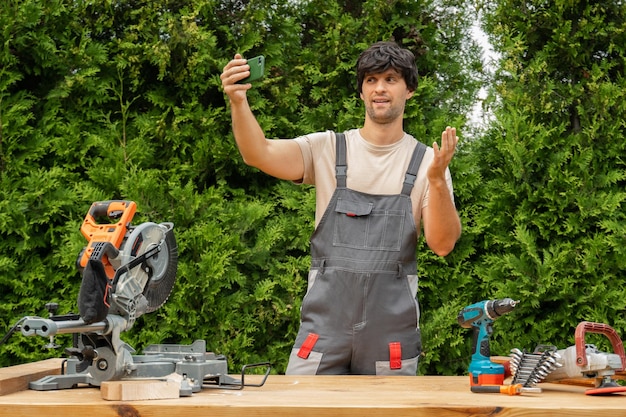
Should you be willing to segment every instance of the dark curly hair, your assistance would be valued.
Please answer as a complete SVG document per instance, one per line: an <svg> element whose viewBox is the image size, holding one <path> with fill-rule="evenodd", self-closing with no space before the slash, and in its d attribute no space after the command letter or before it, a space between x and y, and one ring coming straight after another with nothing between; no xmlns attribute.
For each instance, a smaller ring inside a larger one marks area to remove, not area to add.
<svg viewBox="0 0 626 417"><path fill-rule="evenodd" d="M362 93L362 84L364 79L367 74L378 74L386 71L391 68L396 70L401 74L405 81L409 90L415 91L418 84L418 72L414 54L410 51L401 47L394 42L386 42L382 41L374 44L360 54L356 64L357 80L357 86L359 94Z"/></svg>

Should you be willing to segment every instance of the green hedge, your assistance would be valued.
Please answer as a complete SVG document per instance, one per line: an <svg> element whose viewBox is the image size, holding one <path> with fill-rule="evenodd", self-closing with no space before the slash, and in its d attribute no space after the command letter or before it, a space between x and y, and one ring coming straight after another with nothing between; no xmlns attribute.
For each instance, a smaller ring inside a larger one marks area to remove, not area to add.
<svg viewBox="0 0 626 417"><path fill-rule="evenodd" d="M92 201L127 198L139 204L134 223L172 221L179 248L179 277L168 302L160 310L142 317L122 338L138 350L151 343L187 343L204 338L210 350L227 356L232 373L248 363L270 360L274 372L283 372L297 328L300 302L306 288L309 237L313 229L314 189L272 179L242 163L232 137L229 112L220 84L221 69L235 53L266 56L267 76L248 93L254 110L268 137L291 137L317 130L359 127L365 114L355 89L354 63L360 51L377 40L395 39L417 55L421 84L407 107L406 130L430 145L446 125L458 126L464 139L452 164L457 205L463 221L463 235L452 255L438 259L419 242L420 294L425 353L419 369L421 374L463 374L471 352L470 332L459 327L455 318L462 307L482 299L508 296L522 301L515 311L496 322L491 351L505 356L512 347L532 349L536 343L573 344L573 329L578 320L603 321L624 332L622 276L624 269L624 44L623 11L615 6L557 4L539 14L528 12L524 2L481 2L495 48L503 55L498 74L488 81L469 33L475 11L468 2L356 1L111 1L23 0L0 8L0 323L8 331L23 315L46 315L45 302L59 302L61 314L74 311L81 277L74 264L85 242L78 229ZM63 354L41 349L47 341L17 334L0 347L0 365L5 366ZM494 120L485 131L469 132L465 121L480 86L492 87ZM59 336L59 343L69 345L69 336Z"/></svg>

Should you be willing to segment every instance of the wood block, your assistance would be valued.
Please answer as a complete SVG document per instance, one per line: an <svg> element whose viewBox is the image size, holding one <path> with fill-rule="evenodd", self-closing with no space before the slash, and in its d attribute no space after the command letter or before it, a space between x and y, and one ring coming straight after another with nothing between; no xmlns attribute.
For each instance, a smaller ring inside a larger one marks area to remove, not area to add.
<svg viewBox="0 0 626 417"><path fill-rule="evenodd" d="M580 378L567 378L555 381L550 381L554 383L570 385L585 386L593 388L596 386L596 382L599 382L594 378L586 378L581 376ZM620 371L615 373L616 374L611 376L613 380L625 380L626 373Z"/></svg>
<svg viewBox="0 0 626 417"><path fill-rule="evenodd" d="M151 400L160 399L172 399L179 398L180 394L180 382L172 379L166 380L137 380L115 381L106 381L101 383L100 389L102 398L106 400L117 401Z"/></svg>
<svg viewBox="0 0 626 417"><path fill-rule="evenodd" d="M6 395L20 391L27 390L31 381L35 381L43 377L50 375L57 375L61 373L61 365L64 359L60 358L54 358L32 363L17 365L0 369L0 396Z"/></svg>

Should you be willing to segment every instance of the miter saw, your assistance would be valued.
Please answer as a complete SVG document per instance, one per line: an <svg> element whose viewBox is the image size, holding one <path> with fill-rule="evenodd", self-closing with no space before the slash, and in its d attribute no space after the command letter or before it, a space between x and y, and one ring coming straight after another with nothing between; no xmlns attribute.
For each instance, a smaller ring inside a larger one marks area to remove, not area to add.
<svg viewBox="0 0 626 417"><path fill-rule="evenodd" d="M47 305L51 315L47 318L26 316L16 325L24 336L41 336L50 338L49 347L54 345L54 336L60 334L75 334L74 347L65 351L70 357L65 361L62 374L48 376L30 383L29 388L36 390L68 389L83 384L98 386L104 381L151 378L162 378L175 373L182 376L180 396L188 396L206 386L241 389L244 385L244 367L240 381L229 377L226 358L206 351L206 341L199 340L190 345L151 345L144 349L143 355L135 355L134 349L120 339L120 333L130 329L140 315L154 311L165 303L173 287L177 274L178 251L173 231L173 223L157 223L148 222L133 226L131 221L136 211L136 204L132 201L113 200L93 203L81 226L81 233L89 242L77 258L77 266L83 275L78 300L79 314L55 315L53 303ZM250 367L266 366L265 379L269 373L269 363L246 365Z"/></svg>

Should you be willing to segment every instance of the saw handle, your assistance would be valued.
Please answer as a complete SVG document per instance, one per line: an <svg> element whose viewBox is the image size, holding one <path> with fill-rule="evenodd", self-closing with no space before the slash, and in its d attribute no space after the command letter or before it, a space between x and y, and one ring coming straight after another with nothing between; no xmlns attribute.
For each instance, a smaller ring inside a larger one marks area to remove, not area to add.
<svg viewBox="0 0 626 417"><path fill-rule="evenodd" d="M611 342L614 352L620 357L622 366L623 367L617 371L624 371L626 364L626 356L623 344L617 332L611 327L605 324L584 321L579 323L575 331L576 353L576 362L578 366L583 367L587 365L585 334L586 332L593 333L602 334L608 337Z"/></svg>
<svg viewBox="0 0 626 417"><path fill-rule="evenodd" d="M108 217L111 219L116 219L120 218L123 213L130 207L133 202L124 200L107 200L109 201L94 202L91 206L89 210L89 215L96 219L102 217Z"/></svg>
<svg viewBox="0 0 626 417"><path fill-rule="evenodd" d="M116 249L120 248L133 217L136 211L136 203L132 201L120 200L108 200L110 201L94 202L92 205L81 226L80 230L82 234L88 241L88 245L79 256L77 263L80 269L85 268L97 245L101 243L109 243ZM106 257L103 259L108 278L113 278L114 271ZM115 222L102 224L97 219L105 217L116 221Z"/></svg>

